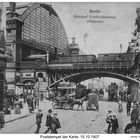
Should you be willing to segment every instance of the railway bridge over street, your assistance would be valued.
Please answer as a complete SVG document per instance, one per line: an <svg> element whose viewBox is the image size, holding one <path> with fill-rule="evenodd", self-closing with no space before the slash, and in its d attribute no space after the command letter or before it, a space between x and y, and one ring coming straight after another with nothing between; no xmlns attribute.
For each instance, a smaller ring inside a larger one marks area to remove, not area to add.
<svg viewBox="0 0 140 140"><path fill-rule="evenodd" d="M64 57L60 58L64 61L58 61L61 59L59 59L56 61L51 61L47 64L46 59L38 60L39 61L30 62L24 61L26 62L21 62L20 67L26 69L27 66L28 70L30 68L35 70L36 71L40 71L45 70L48 76L48 86L49 88L57 86L58 82L66 81L78 83L85 80L98 77L110 77L119 79L128 82L130 91L134 100L139 100L139 96L138 92L139 88L139 79L137 78L139 66L138 63L139 54L135 55L135 57L134 54L121 53L123 54L115 53L113 54L104 54L98 55L97 59L92 59L92 61L88 61L87 59L82 61L78 60L79 55L74 57L78 59L76 61L74 60L69 61L69 59ZM88 57L88 55L85 56Z"/></svg>

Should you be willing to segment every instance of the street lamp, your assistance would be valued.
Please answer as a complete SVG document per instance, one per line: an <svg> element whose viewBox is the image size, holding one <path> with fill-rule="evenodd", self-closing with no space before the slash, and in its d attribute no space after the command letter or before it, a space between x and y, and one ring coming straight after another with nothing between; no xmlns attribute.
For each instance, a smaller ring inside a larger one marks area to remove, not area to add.
<svg viewBox="0 0 140 140"><path fill-rule="evenodd" d="M49 61L49 51L46 51L46 62L48 65Z"/></svg>

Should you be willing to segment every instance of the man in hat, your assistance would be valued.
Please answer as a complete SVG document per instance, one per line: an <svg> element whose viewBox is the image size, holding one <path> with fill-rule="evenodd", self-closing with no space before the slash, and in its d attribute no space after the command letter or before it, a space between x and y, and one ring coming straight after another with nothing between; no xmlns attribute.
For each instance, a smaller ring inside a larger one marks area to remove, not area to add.
<svg viewBox="0 0 140 140"><path fill-rule="evenodd" d="M123 107L121 99L118 103L118 112L123 112Z"/></svg>
<svg viewBox="0 0 140 140"><path fill-rule="evenodd" d="M128 117L130 115L131 105L131 96L129 95L128 94L128 98L126 106L127 114Z"/></svg>
<svg viewBox="0 0 140 140"><path fill-rule="evenodd" d="M137 134L140 134L140 122L138 122L137 125Z"/></svg>
<svg viewBox="0 0 140 140"><path fill-rule="evenodd" d="M125 134L130 134L131 132L132 127L132 123L128 123L125 128L124 130Z"/></svg>
<svg viewBox="0 0 140 140"><path fill-rule="evenodd" d="M136 104L135 102L134 107L131 113L131 122L135 123L136 125L136 122L139 116L139 110L137 102Z"/></svg>
<svg viewBox="0 0 140 140"><path fill-rule="evenodd" d="M130 134L137 134L137 127L135 123L132 123L132 126Z"/></svg>
<svg viewBox="0 0 140 140"><path fill-rule="evenodd" d="M41 114L41 109L38 109L38 113L36 114L36 118L37 130L34 132L38 134L41 127L42 120L43 114L42 112Z"/></svg>
<svg viewBox="0 0 140 140"><path fill-rule="evenodd" d="M4 127L4 122L5 124L4 117L4 112L2 111L0 111L0 129Z"/></svg>
<svg viewBox="0 0 140 140"><path fill-rule="evenodd" d="M118 122L118 118L117 120L116 114L113 114L112 121L112 133L115 133L116 135L117 131L118 127L119 127Z"/></svg>
<svg viewBox="0 0 140 140"><path fill-rule="evenodd" d="M51 117L52 113L52 110L50 109L49 108L48 113L46 118L46 122L47 130L43 133L48 133L49 131L50 129L51 131L51 123L52 115Z"/></svg>
<svg viewBox="0 0 140 140"><path fill-rule="evenodd" d="M53 113L53 116L51 120L51 133L55 134L59 133L57 131L57 129L61 128L60 122L57 116L57 113Z"/></svg>
<svg viewBox="0 0 140 140"><path fill-rule="evenodd" d="M107 118L105 120L108 125L107 132L108 133L112 133L110 132L112 125L112 111L113 110L109 109L107 114Z"/></svg>

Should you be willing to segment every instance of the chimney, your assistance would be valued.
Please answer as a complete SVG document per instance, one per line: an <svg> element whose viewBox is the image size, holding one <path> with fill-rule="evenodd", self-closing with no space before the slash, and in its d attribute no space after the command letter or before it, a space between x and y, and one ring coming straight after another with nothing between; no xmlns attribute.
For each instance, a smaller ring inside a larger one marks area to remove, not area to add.
<svg viewBox="0 0 140 140"><path fill-rule="evenodd" d="M9 2L10 6L10 11L13 12L14 12L16 7L16 3L14 2Z"/></svg>
<svg viewBox="0 0 140 140"><path fill-rule="evenodd" d="M75 43L76 38L74 37L72 37L72 44L76 44Z"/></svg>

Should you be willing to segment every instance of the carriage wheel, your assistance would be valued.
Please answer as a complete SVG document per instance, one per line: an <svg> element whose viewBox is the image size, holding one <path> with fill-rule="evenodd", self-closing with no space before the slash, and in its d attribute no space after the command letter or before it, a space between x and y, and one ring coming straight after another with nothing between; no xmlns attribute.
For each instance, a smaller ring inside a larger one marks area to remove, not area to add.
<svg viewBox="0 0 140 140"><path fill-rule="evenodd" d="M73 110L74 105L70 103L66 106L68 106L68 109Z"/></svg>
<svg viewBox="0 0 140 140"><path fill-rule="evenodd" d="M71 104L70 109L73 110L74 108L74 104Z"/></svg>
<svg viewBox="0 0 140 140"><path fill-rule="evenodd" d="M52 104L53 109L55 109L56 105L57 107L57 102L55 101L53 101Z"/></svg>
<svg viewBox="0 0 140 140"><path fill-rule="evenodd" d="M62 109L67 109L67 105L68 107L67 103L64 103L62 107L64 108Z"/></svg>

